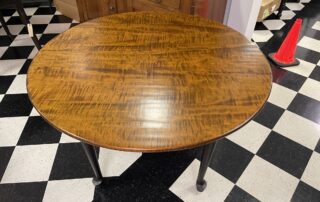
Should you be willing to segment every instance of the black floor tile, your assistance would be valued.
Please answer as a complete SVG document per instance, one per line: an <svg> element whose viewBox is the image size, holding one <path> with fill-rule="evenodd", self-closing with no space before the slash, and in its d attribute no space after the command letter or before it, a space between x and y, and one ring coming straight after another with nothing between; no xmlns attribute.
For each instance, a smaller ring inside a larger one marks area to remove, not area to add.
<svg viewBox="0 0 320 202"><path fill-rule="evenodd" d="M285 30L269 30L273 33L273 37L275 37L277 39L284 39L286 36L288 32ZM280 43L279 46L278 48L280 48ZM279 40L282 41L284 40Z"/></svg>
<svg viewBox="0 0 320 202"><path fill-rule="evenodd" d="M12 154L14 150L14 147L0 147L0 182L6 169ZM1 195L0 198L1 200Z"/></svg>
<svg viewBox="0 0 320 202"><path fill-rule="evenodd" d="M12 42L12 40L7 36L0 36L0 46L9 46Z"/></svg>
<svg viewBox="0 0 320 202"><path fill-rule="evenodd" d="M5 117L24 116L29 116L29 113L30 115L32 109L32 105L29 99L27 94L13 94L11 95L5 95L0 103L0 117Z"/></svg>
<svg viewBox="0 0 320 202"><path fill-rule="evenodd" d="M145 202L143 201L162 202L182 202L182 200L174 194L168 190L168 188L157 181L150 175L146 172L139 166L137 164L133 164L129 169L119 177L115 177L105 178L102 184L96 187L93 201L97 202L106 201L128 202L129 201L138 201Z"/></svg>
<svg viewBox="0 0 320 202"><path fill-rule="evenodd" d="M297 48L296 57L303 60L310 62L310 63L317 64L317 63L320 59L320 53L315 51L298 46Z"/></svg>
<svg viewBox="0 0 320 202"><path fill-rule="evenodd" d="M314 122L319 124L320 122L320 102L314 99L304 95L298 93L291 103L288 107L288 110L306 118Z"/></svg>
<svg viewBox="0 0 320 202"><path fill-rule="evenodd" d="M20 46L18 47L9 47L6 51L1 58L2 59L27 59L30 54L34 47L35 46Z"/></svg>
<svg viewBox="0 0 320 202"><path fill-rule="evenodd" d="M29 117L29 118L23 130L17 145L25 145L40 144L59 143L61 135L61 132L60 132L47 123L43 118L39 116L34 116L36 117Z"/></svg>
<svg viewBox="0 0 320 202"><path fill-rule="evenodd" d="M169 188L190 164L194 159L196 155L197 150L186 150L188 151L169 152L165 153L143 154L135 163L142 167L155 178L157 178L163 184Z"/></svg>
<svg viewBox="0 0 320 202"><path fill-rule="evenodd" d="M5 23L8 25L20 25L24 24L21 20L20 16L13 16ZM32 17L28 16L27 15L27 19L29 19Z"/></svg>
<svg viewBox="0 0 320 202"><path fill-rule="evenodd" d="M277 133L272 131L258 151L257 155L268 161L298 178L302 178L301 177L310 158L311 157L312 151L305 147Z"/></svg>
<svg viewBox="0 0 320 202"><path fill-rule="evenodd" d="M279 19L279 17L276 17L278 16L274 13L273 13L264 20L270 20Z"/></svg>
<svg viewBox="0 0 320 202"><path fill-rule="evenodd" d="M216 143L212 159L209 166L216 171L231 181L235 183L236 183L239 178L253 157L255 155L250 152L229 140L225 138L220 140ZM199 156L198 159L200 159Z"/></svg>
<svg viewBox="0 0 320 202"><path fill-rule="evenodd" d="M305 81L306 79L306 77L302 76L292 72L287 71L283 73L279 75L278 74L276 80L273 81L278 84L286 87L295 91L299 91L299 90Z"/></svg>
<svg viewBox="0 0 320 202"><path fill-rule="evenodd" d="M268 102L267 102L264 107L257 115L254 119L257 122L271 129L273 128L280 118L285 110L279 107Z"/></svg>
<svg viewBox="0 0 320 202"><path fill-rule="evenodd" d="M4 9L2 10L1 11L2 15L5 16L12 16L16 11L16 9Z"/></svg>
<svg viewBox="0 0 320 202"><path fill-rule="evenodd" d="M308 29L302 34L305 36L307 36L314 39L320 40L320 31L318 30L312 29Z"/></svg>
<svg viewBox="0 0 320 202"><path fill-rule="evenodd" d="M71 23L72 21L72 19L68 17L61 15L54 15L50 23Z"/></svg>
<svg viewBox="0 0 320 202"><path fill-rule="evenodd" d="M71 23L70 28L75 26L79 24L80 23Z"/></svg>
<svg viewBox="0 0 320 202"><path fill-rule="evenodd" d="M316 66L312 72L309 77L320 82L320 66Z"/></svg>
<svg viewBox="0 0 320 202"><path fill-rule="evenodd" d="M261 50L261 47L265 46L266 42L255 42L258 46ZM271 63L271 61L268 62Z"/></svg>
<svg viewBox="0 0 320 202"><path fill-rule="evenodd" d="M261 51L266 55L270 54L268 53L273 53L277 52L277 51L281 45L281 40L277 39L273 36L275 38L271 38L267 43L258 44L260 48ZM271 41L273 42L270 42Z"/></svg>
<svg viewBox="0 0 320 202"><path fill-rule="evenodd" d="M27 74L27 72L32 61L32 59L27 59L26 61L20 70L18 74Z"/></svg>
<svg viewBox="0 0 320 202"><path fill-rule="evenodd" d="M39 34L43 34L43 33L45 30L47 26L47 24L34 24L32 25L34 32L34 33ZM19 34L28 34L28 31L26 27L24 27Z"/></svg>
<svg viewBox="0 0 320 202"><path fill-rule="evenodd" d="M274 83L277 83L281 81L284 76L288 71L284 69L277 67L272 62L271 64L272 76L273 76L272 78Z"/></svg>
<svg viewBox="0 0 320 202"><path fill-rule="evenodd" d="M255 29L256 30L268 30L266 26L265 28L265 26L262 22L258 22L257 24L256 22Z"/></svg>
<svg viewBox="0 0 320 202"><path fill-rule="evenodd" d="M24 201L41 202L43 198L47 182L33 182L31 183L25 183L5 184L0 184L0 201L7 202L20 202Z"/></svg>
<svg viewBox="0 0 320 202"><path fill-rule="evenodd" d="M45 45L45 44L59 34L43 34L39 40L39 41L41 45Z"/></svg>
<svg viewBox="0 0 320 202"><path fill-rule="evenodd" d="M320 191L315 189L307 184L301 181L300 181L291 200L291 202L319 202L320 200Z"/></svg>
<svg viewBox="0 0 320 202"><path fill-rule="evenodd" d="M69 179L82 178L86 178L93 177L94 174L92 170L88 160L82 147L81 143L68 143L64 144L59 144L57 152L49 179L52 180Z"/></svg>
<svg viewBox="0 0 320 202"><path fill-rule="evenodd" d="M259 202L259 200L258 200L254 197L248 193L237 186L234 186L233 188L225 200L225 202L241 202L239 201L248 202Z"/></svg>
<svg viewBox="0 0 320 202"><path fill-rule="evenodd" d="M54 14L56 12L56 8L55 7L49 8L51 7L39 7L34 14L35 15L45 15Z"/></svg>
<svg viewBox="0 0 320 202"><path fill-rule="evenodd" d="M5 94L8 89L10 86L15 77L16 76L0 76L0 94Z"/></svg>

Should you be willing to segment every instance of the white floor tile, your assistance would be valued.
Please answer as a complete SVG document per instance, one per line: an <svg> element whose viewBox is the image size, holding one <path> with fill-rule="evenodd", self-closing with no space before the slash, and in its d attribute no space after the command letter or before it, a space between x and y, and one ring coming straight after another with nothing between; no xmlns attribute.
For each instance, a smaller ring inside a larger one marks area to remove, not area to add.
<svg viewBox="0 0 320 202"><path fill-rule="evenodd" d="M284 10L282 13L282 14L280 19L283 20L290 20L291 19L296 15L293 11L289 10Z"/></svg>
<svg viewBox="0 0 320 202"><path fill-rule="evenodd" d="M320 40L315 39L305 36L299 41L298 46L300 46L317 52L320 52Z"/></svg>
<svg viewBox="0 0 320 202"><path fill-rule="evenodd" d="M10 16L4 16L5 23L6 22L12 17Z"/></svg>
<svg viewBox="0 0 320 202"><path fill-rule="evenodd" d="M257 30L253 32L252 39L256 42L267 42L273 35L271 31L267 30Z"/></svg>
<svg viewBox="0 0 320 202"><path fill-rule="evenodd" d="M317 124L296 114L289 111L285 111L275 126L273 130L286 137L294 141L311 149L313 151L320 137L320 125Z"/></svg>
<svg viewBox="0 0 320 202"><path fill-rule="evenodd" d="M9 117L5 118L0 118L0 147L11 146L16 146L21 134L28 119L28 117Z"/></svg>
<svg viewBox="0 0 320 202"><path fill-rule="evenodd" d="M92 183L92 178L85 178L83 179L77 179L63 180L49 181L46 188L43 200L45 202L85 202L92 201L94 196L94 187Z"/></svg>
<svg viewBox="0 0 320 202"><path fill-rule="evenodd" d="M302 59L298 59L300 62L301 63L297 66L286 67L282 69L285 69L292 72L299 74L306 77L309 77L312 72L314 69L316 65L316 64L311 63L303 60Z"/></svg>
<svg viewBox="0 0 320 202"><path fill-rule="evenodd" d="M303 94L319 101L320 101L320 82L316 80L309 78L304 82L304 83L301 88L300 87L299 93Z"/></svg>
<svg viewBox="0 0 320 202"><path fill-rule="evenodd" d="M4 96L3 94L0 94L0 102L1 102Z"/></svg>
<svg viewBox="0 0 320 202"><path fill-rule="evenodd" d="M318 21L313 25L312 29L315 29L320 31L320 21Z"/></svg>
<svg viewBox="0 0 320 202"><path fill-rule="evenodd" d="M18 35L11 44L10 46L34 46L34 43L31 38L28 34L23 34L25 35ZM41 34L37 34L38 40L41 36Z"/></svg>
<svg viewBox="0 0 320 202"><path fill-rule="evenodd" d="M44 31L44 33L62 33L64 31L69 29L71 24L72 23L51 23L51 25L50 23Z"/></svg>
<svg viewBox="0 0 320 202"><path fill-rule="evenodd" d="M300 0L300 3L308 3L312 0Z"/></svg>
<svg viewBox="0 0 320 202"><path fill-rule="evenodd" d="M35 46L29 55L28 58L29 59L33 59L36 55L38 52L38 50Z"/></svg>
<svg viewBox="0 0 320 202"><path fill-rule="evenodd" d="M238 186L252 195L258 199L262 201L290 201L291 198L299 182L299 180L288 173L284 171L270 163L257 156L255 156L250 163L239 179L237 183Z"/></svg>
<svg viewBox="0 0 320 202"><path fill-rule="evenodd" d="M17 75L9 88L6 93L7 94L20 94L27 93L26 84L26 75L24 74L22 75Z"/></svg>
<svg viewBox="0 0 320 202"><path fill-rule="evenodd" d="M3 54L4 54L8 47L0 47L0 59Z"/></svg>
<svg viewBox="0 0 320 202"><path fill-rule="evenodd" d="M34 108L33 108L30 114L30 116L40 116L40 115L36 109Z"/></svg>
<svg viewBox="0 0 320 202"><path fill-rule="evenodd" d="M263 21L263 24L270 30L279 30L286 24L281 20L276 19L274 20L267 20Z"/></svg>
<svg viewBox="0 0 320 202"><path fill-rule="evenodd" d="M303 9L304 7L304 5L300 3L286 3L286 7L287 7L291 10L295 11L299 11Z"/></svg>
<svg viewBox="0 0 320 202"><path fill-rule="evenodd" d="M314 151L303 174L301 179L305 182L313 187L318 190L320 190L320 171L319 173L320 165L320 154L315 152Z"/></svg>
<svg viewBox="0 0 320 202"><path fill-rule="evenodd" d="M100 147L99 158L99 164L101 168L102 174L104 177L117 176L121 175L124 171L134 163L142 154L143 153L131 152L127 152L112 150L101 148Z"/></svg>
<svg viewBox="0 0 320 202"><path fill-rule="evenodd" d="M63 133L62 134L60 139L60 143L71 143L78 142L80 141L76 139L71 137L72 136L67 135Z"/></svg>
<svg viewBox="0 0 320 202"><path fill-rule="evenodd" d="M49 23L51 20L53 16L54 15L33 15L30 19L31 24L49 24Z"/></svg>
<svg viewBox="0 0 320 202"><path fill-rule="evenodd" d="M19 16L18 12L16 11L11 15L14 16Z"/></svg>
<svg viewBox="0 0 320 202"><path fill-rule="evenodd" d="M62 15L62 13L60 11L56 10L55 15Z"/></svg>
<svg viewBox="0 0 320 202"><path fill-rule="evenodd" d="M232 189L234 185L232 182L225 178L215 171L209 168L208 169L205 178L207 182L207 188L202 192L198 192L196 189L196 181L199 168L200 164L199 160L195 159L189 166L180 176L174 183L170 188L172 192L186 202L194 202L198 201L205 202L220 201L224 201Z"/></svg>
<svg viewBox="0 0 320 202"><path fill-rule="evenodd" d="M31 7L29 8L24 8L25 12L26 12L27 16L31 16L35 13L38 8L36 7Z"/></svg>
<svg viewBox="0 0 320 202"><path fill-rule="evenodd" d="M268 99L268 102L272 103L282 108L286 109L297 94L296 91L294 91L292 90L275 83L273 83L271 93Z"/></svg>
<svg viewBox="0 0 320 202"><path fill-rule="evenodd" d="M228 136L226 137L229 139L239 145L250 151L255 154L261 146L271 131L272 130L254 121L250 121L247 125L244 126L240 129Z"/></svg>
<svg viewBox="0 0 320 202"><path fill-rule="evenodd" d="M13 59L11 60L0 60L0 75L14 75L18 74L20 70L24 63L25 63L26 59Z"/></svg>
<svg viewBox="0 0 320 202"><path fill-rule="evenodd" d="M43 144L39 145L17 146L14 151L9 162L5 172L1 181L1 183L12 183L23 182L42 181L46 181L48 180L57 150L58 144Z"/></svg>
<svg viewBox="0 0 320 202"><path fill-rule="evenodd" d="M28 8L24 8L25 12L27 16L31 16L35 13L38 8L36 7L32 7ZM18 12L17 11L11 16L19 16Z"/></svg>
<svg viewBox="0 0 320 202"><path fill-rule="evenodd" d="M291 19L296 15L293 11L289 10L284 10L282 13L281 17L279 18L282 20L290 20ZM278 11L276 11L273 13L277 15L278 13Z"/></svg>
<svg viewBox="0 0 320 202"><path fill-rule="evenodd" d="M12 35L18 35L21 31L23 29L24 25L20 24L22 25L8 25L9 30ZM0 30L0 35L7 35L4 29L2 27Z"/></svg>

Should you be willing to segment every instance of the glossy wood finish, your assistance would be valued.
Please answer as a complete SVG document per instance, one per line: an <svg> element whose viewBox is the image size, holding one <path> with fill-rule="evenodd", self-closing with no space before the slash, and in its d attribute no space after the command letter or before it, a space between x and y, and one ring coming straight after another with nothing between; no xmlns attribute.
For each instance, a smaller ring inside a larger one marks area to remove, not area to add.
<svg viewBox="0 0 320 202"><path fill-rule="evenodd" d="M198 17L175 13L138 12L118 14L89 21L74 27L48 42L37 55L30 66L27 79L27 87L30 99L41 115L51 124L67 134L86 142L106 148L131 151L154 152L184 149L202 145L222 137L246 123L257 113L267 100L271 87L271 74L269 64L259 49L240 34L218 23Z"/></svg>

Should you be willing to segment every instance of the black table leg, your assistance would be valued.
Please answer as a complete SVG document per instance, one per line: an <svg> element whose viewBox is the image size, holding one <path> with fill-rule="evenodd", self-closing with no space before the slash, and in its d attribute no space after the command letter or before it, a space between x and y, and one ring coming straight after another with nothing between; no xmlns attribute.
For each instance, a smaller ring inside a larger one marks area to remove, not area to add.
<svg viewBox="0 0 320 202"><path fill-rule="evenodd" d="M17 1L17 3L16 8L19 15L21 19L21 21L26 25L24 26L28 26L29 23L32 26L29 21L25 12L22 5L21 1ZM31 38L33 41L38 50L42 49L41 48L41 47L40 43L34 31L32 30L31 32L33 33L30 33L30 29L29 31L28 29L29 35L31 35Z"/></svg>
<svg viewBox="0 0 320 202"><path fill-rule="evenodd" d="M279 19L282 15L283 10L285 6L286 0L281 0L280 7L279 6L277 17L279 17Z"/></svg>
<svg viewBox="0 0 320 202"><path fill-rule="evenodd" d="M93 179L93 184L96 186L102 183L102 176L98 161L97 156L96 150L94 146L81 142L81 143L83 147L87 157L89 161L94 172L95 177Z"/></svg>
<svg viewBox="0 0 320 202"><path fill-rule="evenodd" d="M49 4L50 11L52 11L52 6L53 0L48 0L48 4Z"/></svg>
<svg viewBox="0 0 320 202"><path fill-rule="evenodd" d="M1 12L0 13L0 22L5 31L12 41L14 38L12 34L11 34L7 26L3 16Z"/></svg>
<svg viewBox="0 0 320 202"><path fill-rule="evenodd" d="M201 192L206 188L207 184L205 180L204 179L205 174L209 165L210 161L212 157L215 144L215 142L209 144L204 146L203 149L202 154L200 167L197 179L196 186L198 191Z"/></svg>

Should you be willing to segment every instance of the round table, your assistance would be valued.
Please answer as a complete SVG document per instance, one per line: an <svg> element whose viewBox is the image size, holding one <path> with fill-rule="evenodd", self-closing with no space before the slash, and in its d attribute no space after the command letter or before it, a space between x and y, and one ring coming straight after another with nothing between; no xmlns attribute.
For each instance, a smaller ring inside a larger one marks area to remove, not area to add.
<svg viewBox="0 0 320 202"><path fill-rule="evenodd" d="M48 42L34 58L28 71L27 82L28 94L35 108L46 121L59 130L81 141L95 173L94 184L101 184L101 173L97 160L94 146L119 150L142 152L160 152L187 149L199 146L204 146L197 184L198 191L203 191L206 185L204 176L214 148L214 141L238 129L250 120L262 108L268 97L271 89L271 71L268 61L256 46L239 33L219 23L193 16L175 13L136 12L107 16L83 23L68 30Z"/></svg>

